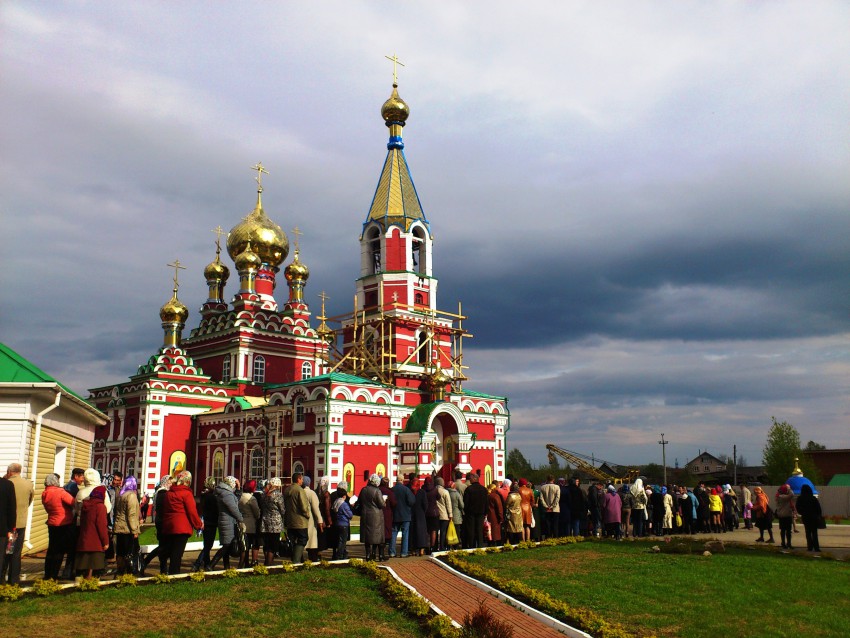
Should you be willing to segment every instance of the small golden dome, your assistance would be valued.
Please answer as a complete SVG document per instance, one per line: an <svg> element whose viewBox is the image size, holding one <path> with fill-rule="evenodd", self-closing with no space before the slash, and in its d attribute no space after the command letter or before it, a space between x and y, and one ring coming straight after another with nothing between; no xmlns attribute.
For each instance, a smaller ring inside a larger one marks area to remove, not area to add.
<svg viewBox="0 0 850 638"><path fill-rule="evenodd" d="M452 381L452 378L445 373L442 368L438 368L434 374L429 377L429 382L432 388L443 388Z"/></svg>
<svg viewBox="0 0 850 638"><path fill-rule="evenodd" d="M236 267L239 272L243 272L250 269L258 270L262 264L261 258L252 248L252 242L248 241L243 251L236 256L234 260Z"/></svg>
<svg viewBox="0 0 850 638"><path fill-rule="evenodd" d="M306 281L309 277L309 269L299 259L299 252L296 248L294 259L285 269L284 274L287 281L289 282L296 280Z"/></svg>
<svg viewBox="0 0 850 638"><path fill-rule="evenodd" d="M397 90L397 84L393 84L393 88L391 96L383 105L381 109L381 114L383 118L388 124L394 122L404 124L408 118L410 113L409 107L400 97Z"/></svg>
<svg viewBox="0 0 850 638"><path fill-rule="evenodd" d="M255 254L260 258L261 262L273 267L278 267L288 255L289 245L287 237L278 224L269 219L262 207L261 201L258 194L258 201L255 209L238 224L229 231L227 242L227 249L230 256L235 262L238 255L245 251L246 247L250 242Z"/></svg>
<svg viewBox="0 0 850 638"><path fill-rule="evenodd" d="M160 318L163 323L184 323L188 317L188 309L183 303L178 300L177 295L177 288L174 287L172 298L161 307L160 312Z"/></svg>
<svg viewBox="0 0 850 638"><path fill-rule="evenodd" d="M206 266L204 270L204 276L207 281L220 280L218 281L226 282L229 276L229 270L226 265L222 263L218 253L217 254L215 260Z"/></svg>

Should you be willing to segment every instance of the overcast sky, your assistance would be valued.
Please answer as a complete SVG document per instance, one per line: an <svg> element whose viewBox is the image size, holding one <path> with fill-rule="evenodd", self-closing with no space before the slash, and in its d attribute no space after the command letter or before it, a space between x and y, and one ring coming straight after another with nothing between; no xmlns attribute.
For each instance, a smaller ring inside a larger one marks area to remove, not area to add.
<svg viewBox="0 0 850 638"><path fill-rule="evenodd" d="M683 464L702 450L731 455L733 443L750 463L758 463L772 415L795 424L803 439L850 448L850 6L845 2L539 2L392 3L10 2L0 4L0 204L1 208L0 339L77 391L123 381L162 344L158 308L170 297L172 259L185 263L179 295L191 310L186 332L197 324L206 289L201 269L214 257L214 227L232 228L254 205L255 187L249 167L261 160L266 166L264 208L284 229L301 228L302 260L312 269L306 295L317 311L319 291L327 290L331 315L349 311L360 260L357 240L385 157L387 132L378 111L391 90L392 64L383 55L398 53L400 93L412 110L404 134L408 162L433 233L440 307L452 311L461 300L473 338L464 349L471 389L510 397L510 442L535 462L544 462L546 442L620 463L661 462L660 433L669 439L668 462Z"/></svg>

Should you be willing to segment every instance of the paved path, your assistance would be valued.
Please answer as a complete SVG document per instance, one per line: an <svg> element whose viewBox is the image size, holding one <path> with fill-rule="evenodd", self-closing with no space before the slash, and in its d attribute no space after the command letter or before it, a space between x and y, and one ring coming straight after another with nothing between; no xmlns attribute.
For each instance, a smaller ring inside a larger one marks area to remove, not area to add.
<svg viewBox="0 0 850 638"><path fill-rule="evenodd" d="M512 626L516 636L533 636L537 638L563 638L564 634L559 632L467 582L443 568L428 557L390 560L387 564L398 576L447 615L462 625L466 614L475 610L480 600L497 617Z"/></svg>

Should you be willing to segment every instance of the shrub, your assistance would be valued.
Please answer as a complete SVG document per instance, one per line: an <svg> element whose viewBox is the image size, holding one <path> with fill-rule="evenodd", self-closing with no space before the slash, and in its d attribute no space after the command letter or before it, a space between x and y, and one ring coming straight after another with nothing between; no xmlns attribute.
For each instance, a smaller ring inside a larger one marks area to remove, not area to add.
<svg viewBox="0 0 850 638"><path fill-rule="evenodd" d="M513 638L514 634L511 625L497 618L483 600L479 599L477 608L472 612L467 612L464 617L463 623L463 627L460 633L461 638Z"/></svg>
<svg viewBox="0 0 850 638"><path fill-rule="evenodd" d="M18 585L14 585L4 584L0 586L0 600L7 602L15 601L23 595L23 589Z"/></svg>
<svg viewBox="0 0 850 638"><path fill-rule="evenodd" d="M78 589L81 591L98 591L100 587L100 581L98 577L95 576L91 578L81 578L77 584Z"/></svg>
<svg viewBox="0 0 850 638"><path fill-rule="evenodd" d="M222 577L230 579L237 578L239 574L238 570L234 568L228 568L221 573Z"/></svg>
<svg viewBox="0 0 850 638"><path fill-rule="evenodd" d="M33 593L39 596L49 596L61 591L61 585L56 580L48 579L47 580L41 579L36 579L33 583L31 588Z"/></svg>
<svg viewBox="0 0 850 638"><path fill-rule="evenodd" d="M200 569L200 571L189 573L189 581L196 583L201 583L205 581L206 575L204 571Z"/></svg>
<svg viewBox="0 0 850 638"><path fill-rule="evenodd" d="M132 574L122 574L116 578L117 587L133 587L137 586L137 578Z"/></svg>
<svg viewBox="0 0 850 638"><path fill-rule="evenodd" d="M259 575L269 575L269 570L267 566L260 564L256 564L253 568L253 573Z"/></svg>
<svg viewBox="0 0 850 638"><path fill-rule="evenodd" d="M168 584L172 583L172 580L168 574L159 573L154 576L152 580L153 584Z"/></svg>

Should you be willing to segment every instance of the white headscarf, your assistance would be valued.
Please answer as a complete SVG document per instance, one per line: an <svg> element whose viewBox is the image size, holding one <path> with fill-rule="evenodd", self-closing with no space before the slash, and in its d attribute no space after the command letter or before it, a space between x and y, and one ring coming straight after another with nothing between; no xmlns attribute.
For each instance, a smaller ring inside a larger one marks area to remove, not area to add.
<svg viewBox="0 0 850 638"><path fill-rule="evenodd" d="M635 482L631 487L630 490L633 496L637 497L640 493L644 492L643 482L641 478L637 478Z"/></svg>

